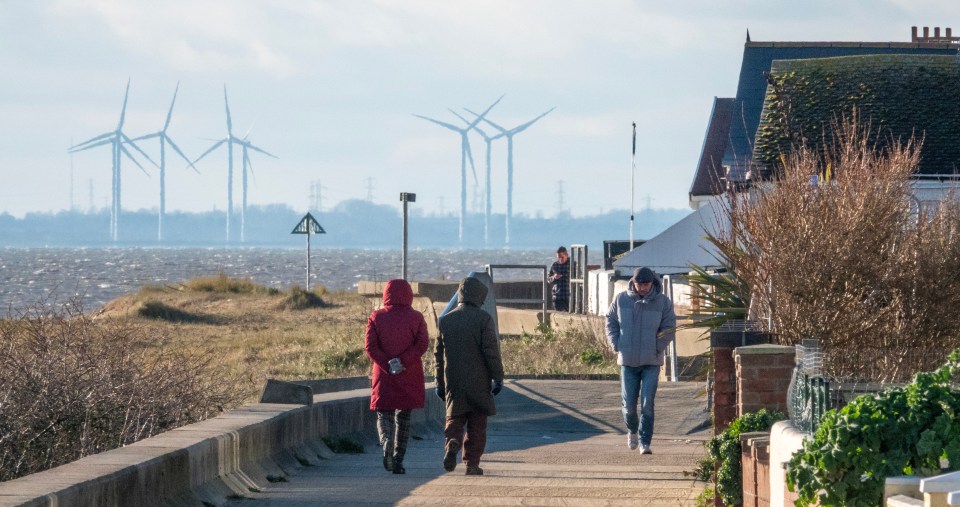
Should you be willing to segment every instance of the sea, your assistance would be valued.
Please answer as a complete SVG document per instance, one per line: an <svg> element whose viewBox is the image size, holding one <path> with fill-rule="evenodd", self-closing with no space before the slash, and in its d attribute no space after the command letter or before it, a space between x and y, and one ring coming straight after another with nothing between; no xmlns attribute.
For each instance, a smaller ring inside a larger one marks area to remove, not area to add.
<svg viewBox="0 0 960 507"><path fill-rule="evenodd" d="M93 311L111 300L149 285L175 285L193 278L225 275L232 278L248 278L258 284L283 290L296 286L305 287L307 280L307 255L305 249L260 248L0 248L0 315L17 316L30 309L57 306L78 301L84 311ZM401 277L402 256L400 250L322 248L312 250L310 256L310 287L322 285L329 291L354 291L361 280L381 281ZM459 280L474 271L483 271L488 264L550 265L555 258L554 249L532 250L500 249L496 250L414 249L407 253L408 280ZM534 269L495 269L494 276L498 280L539 279L541 271Z"/></svg>

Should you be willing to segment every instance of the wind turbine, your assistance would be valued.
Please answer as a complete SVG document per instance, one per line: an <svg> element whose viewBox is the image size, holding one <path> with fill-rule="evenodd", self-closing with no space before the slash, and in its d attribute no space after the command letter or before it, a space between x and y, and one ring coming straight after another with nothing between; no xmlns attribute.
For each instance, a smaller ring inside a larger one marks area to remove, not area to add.
<svg viewBox="0 0 960 507"><path fill-rule="evenodd" d="M233 144L240 144L243 148L243 208L240 215L245 218L246 198L246 173L248 162L247 150L252 149L273 156L252 144L244 138L239 138L232 133L232 119L228 102L226 86L224 84L224 97L227 126L227 136L215 143L196 159L193 163L195 164L226 142L228 157L227 192L226 241L230 242L233 208ZM241 241L244 241L244 230L245 224L241 223Z"/></svg>
<svg viewBox="0 0 960 507"><path fill-rule="evenodd" d="M492 142L506 135L502 133L492 136L487 135L478 125L474 125L473 129L479 133L484 139L486 146L486 155L485 194L484 240L484 244L487 245L489 238L489 226L491 215L491 158ZM451 112L469 126L471 122L451 109Z"/></svg>
<svg viewBox="0 0 960 507"><path fill-rule="evenodd" d="M163 223L165 215L165 150L168 143L173 150L182 158L187 162L189 167L199 174L198 170L167 133L167 130L171 122L172 112L178 92L179 83L178 81L163 127L160 131L135 138L131 141L145 140L155 138L159 139L160 149L160 161L159 165L160 175L160 194L158 224L158 241L162 241L163 237Z"/></svg>
<svg viewBox="0 0 960 507"><path fill-rule="evenodd" d="M513 172L513 136L527 129L533 124L554 110L554 107L535 118L527 122L508 130L493 122L485 118L482 119L487 123L501 132L501 134L507 138L508 150L508 169L507 174L508 178L507 201L507 211L505 225L505 243L509 246L510 236L510 222L512 215ZM467 111L481 119L482 115L478 115L472 111Z"/></svg>
<svg viewBox="0 0 960 507"><path fill-rule="evenodd" d="M255 146L248 139L251 128L241 140L235 141L242 146L242 196L240 242L245 242L245 217L247 206L248 176L247 178L248 168L251 175L253 174L253 168L249 156L249 150L253 150L264 154L274 158L279 158L274 155L266 151Z"/></svg>
<svg viewBox="0 0 960 507"><path fill-rule="evenodd" d="M156 165L148 155L135 144L122 130L125 119L125 112L129 96L130 80L128 79L119 120L116 129L94 137L88 140L73 146L69 149L70 153L82 151L108 144L112 146L112 198L110 220L110 237L113 242L118 241L119 221L121 206L121 163L122 155L126 156L144 172L149 178L149 175L143 167L123 145L128 144L149 161Z"/></svg>
<svg viewBox="0 0 960 507"><path fill-rule="evenodd" d="M466 202L467 198L466 187L466 165L467 159L469 159L475 175L475 169L473 166L473 160L469 142L468 134L484 117L503 97L502 95L490 106L472 122L469 122L467 127L463 128L444 122L421 115L413 114L418 117L459 133L461 138L461 200L458 235L458 240L462 243L464 227L464 221L466 213Z"/></svg>

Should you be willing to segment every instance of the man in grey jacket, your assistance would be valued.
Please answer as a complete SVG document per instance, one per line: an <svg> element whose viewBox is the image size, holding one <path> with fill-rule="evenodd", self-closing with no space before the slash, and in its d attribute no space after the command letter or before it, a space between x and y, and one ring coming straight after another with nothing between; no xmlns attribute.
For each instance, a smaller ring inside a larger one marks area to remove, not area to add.
<svg viewBox="0 0 960 507"><path fill-rule="evenodd" d="M621 384L622 412L628 432L628 447L632 450L637 449L639 444L642 454L650 454L654 423L654 403L661 366L664 362L665 350L675 335L676 319L672 301L662 293L662 285L659 278L651 269L645 267L636 269L627 290L618 294L608 310L606 327L607 337L613 349L618 355L618 363L621 367ZM638 397L640 409L638 418Z"/></svg>

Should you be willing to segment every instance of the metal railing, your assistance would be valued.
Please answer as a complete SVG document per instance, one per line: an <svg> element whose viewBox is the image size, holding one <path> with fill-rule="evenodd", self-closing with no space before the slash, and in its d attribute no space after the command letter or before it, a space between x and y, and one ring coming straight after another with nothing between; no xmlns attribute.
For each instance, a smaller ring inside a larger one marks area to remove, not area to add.
<svg viewBox="0 0 960 507"><path fill-rule="evenodd" d="M569 288L569 304L568 311L572 313L582 314L587 313L588 278L587 274L588 258L588 249L587 245L576 245L571 245L570 255Z"/></svg>
<svg viewBox="0 0 960 507"><path fill-rule="evenodd" d="M823 356L817 341L808 339L796 346L796 363L788 392L788 410L790 418L799 430L810 433L815 432L823 415L831 408L831 388L830 381L822 374Z"/></svg>
<svg viewBox="0 0 960 507"><path fill-rule="evenodd" d="M495 280L493 273L494 269L533 269L540 270L542 282L542 297L538 299L497 299L497 303L511 304L528 304L541 303L545 322L546 321L548 310L548 302L549 298L547 276L547 269L544 265L508 264L489 264L485 266L487 274L490 275L491 279Z"/></svg>

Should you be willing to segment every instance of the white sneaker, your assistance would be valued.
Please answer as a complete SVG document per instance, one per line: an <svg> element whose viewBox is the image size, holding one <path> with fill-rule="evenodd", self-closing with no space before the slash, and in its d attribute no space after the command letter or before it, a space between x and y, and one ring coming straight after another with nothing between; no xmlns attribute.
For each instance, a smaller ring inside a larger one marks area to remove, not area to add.
<svg viewBox="0 0 960 507"><path fill-rule="evenodd" d="M650 446L648 445L643 445L641 448L641 454L652 454L652 451Z"/></svg>
<svg viewBox="0 0 960 507"><path fill-rule="evenodd" d="M639 445L639 437L637 433L628 433L628 446L630 450L636 450Z"/></svg>

